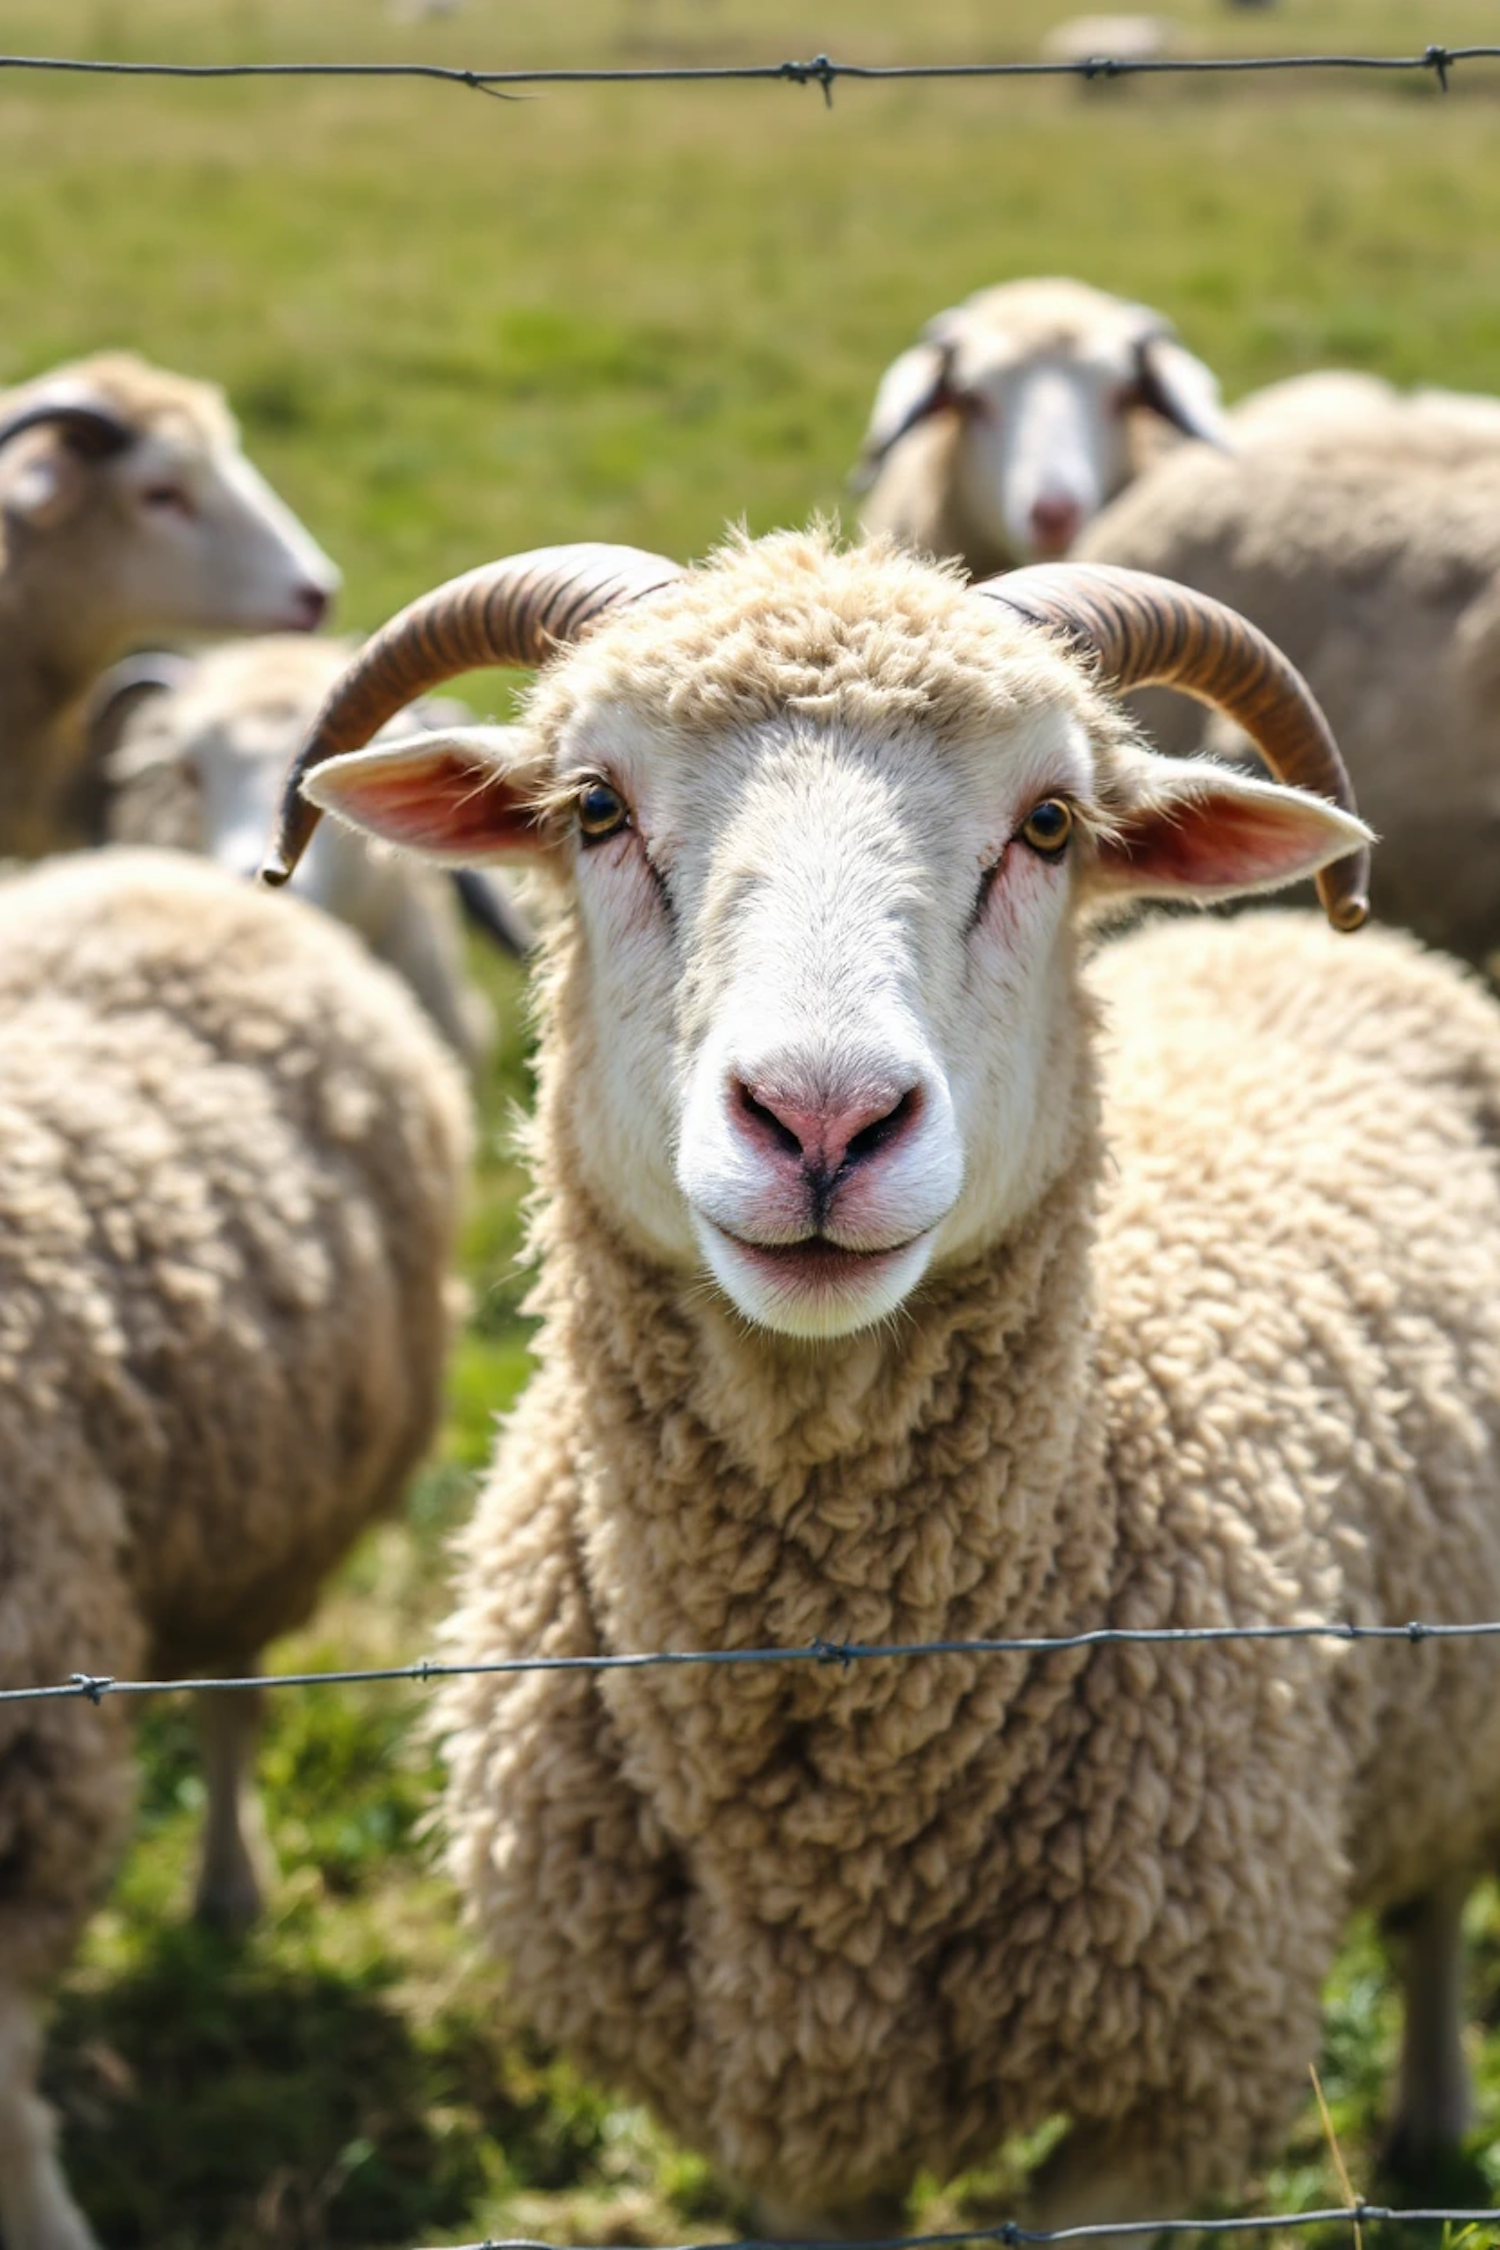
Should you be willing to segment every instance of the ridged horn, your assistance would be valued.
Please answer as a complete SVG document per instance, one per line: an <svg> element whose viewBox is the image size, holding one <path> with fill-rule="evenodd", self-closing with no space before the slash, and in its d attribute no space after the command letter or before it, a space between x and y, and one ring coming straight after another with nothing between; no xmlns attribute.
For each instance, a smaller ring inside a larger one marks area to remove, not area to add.
<svg viewBox="0 0 1500 2250"><path fill-rule="evenodd" d="M977 585L974 591L1006 606L1030 623L1055 630L1098 660L1101 680L1114 691L1159 684L1177 689L1222 711L1245 730L1277 778L1329 799L1349 813L1358 811L1348 774L1328 724L1302 675L1259 629L1233 610L1206 595L1154 575L1120 567L1064 563L1029 567ZM1369 915L1370 852L1362 847L1324 868L1315 879L1329 921L1339 930L1356 930Z"/></svg>
<svg viewBox="0 0 1500 2250"><path fill-rule="evenodd" d="M329 757L364 747L385 723L422 692L465 671L487 667L539 665L612 607L635 601L683 576L682 568L667 558L630 547L595 543L577 543L533 550L477 568L423 595L391 619L366 645L335 684L283 784L276 829L261 875L262 882L278 886L290 879L321 815L299 792L303 776Z"/></svg>
<svg viewBox="0 0 1500 2250"><path fill-rule="evenodd" d="M102 459L129 449L140 433L114 410L80 384L60 383L40 393L5 417L0 415L0 449L34 428L49 425L63 428L80 452L91 458Z"/></svg>

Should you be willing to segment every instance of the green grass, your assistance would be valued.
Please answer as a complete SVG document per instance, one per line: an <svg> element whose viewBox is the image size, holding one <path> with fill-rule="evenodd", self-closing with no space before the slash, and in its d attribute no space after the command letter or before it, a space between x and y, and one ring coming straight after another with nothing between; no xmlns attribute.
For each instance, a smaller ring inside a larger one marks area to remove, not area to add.
<svg viewBox="0 0 1500 2250"><path fill-rule="evenodd" d="M701 553L733 518L763 529L839 503L876 375L930 313L982 282L1025 271L1071 271L1166 309L1236 391L1326 361L1500 391L1500 74L1474 70L1445 102L1427 81L839 88L831 112L813 88L571 90L508 105L433 86L334 83L193 87L0 79L0 381L119 342L229 385L257 457L347 570L346 621L363 629L440 576L512 547L587 535ZM186 1924L199 1793L185 1711L148 1715L137 1840L60 2001L51 2065L73 2176L109 2250L371 2250L523 2230L565 2240L666 2240L743 2223L703 2169L540 2052L507 2018L493 1971L466 1953L426 1824L438 1780L416 1692L368 1689L275 1697L264 1771L282 1879L266 1926L233 1948ZM398 31L371 0L8 0L7 49L192 57L341 56L511 63L1023 55L1063 0L755 0L480 0L451 23ZM402 1522L367 1541L283 1663L374 1662L420 1654L443 1607L442 1545L527 1365L516 1262L519 1173L502 1144L507 1109L527 1092L516 980L493 971L509 1035L484 1094L485 1148L464 1247L474 1309L454 1365L444 1442ZM1491 0L1450 0L1420 16L1397 0L1301 0L1262 16L1181 0L1188 46L1414 47L1493 35ZM1396 2013L1369 1931L1353 1935L1330 1988L1323 2076L1354 2180L1371 2190ZM1475 1905L1473 1998L1483 2115L1456 2190L1472 2199L1500 2181L1500 1912L1488 1893ZM1254 2188L1265 2205L1338 2195L1311 2105L1280 2168ZM1006 2213L1016 2184L1017 2151L971 2182L923 2191L916 2207L938 2224ZM504 707L503 686L469 683L479 707Z"/></svg>

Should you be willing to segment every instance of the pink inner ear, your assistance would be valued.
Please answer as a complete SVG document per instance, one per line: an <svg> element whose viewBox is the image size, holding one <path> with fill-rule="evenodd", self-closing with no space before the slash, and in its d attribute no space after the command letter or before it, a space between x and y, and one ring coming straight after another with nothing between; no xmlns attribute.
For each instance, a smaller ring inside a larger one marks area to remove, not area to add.
<svg viewBox="0 0 1500 2250"><path fill-rule="evenodd" d="M383 765L376 761L344 784L350 814L382 836L414 848L449 854L520 847L536 840L536 820L531 808L519 800L511 784L503 777L457 753L436 751Z"/></svg>
<svg viewBox="0 0 1500 2250"><path fill-rule="evenodd" d="M1101 846L1100 867L1127 884L1159 884L1191 890L1230 891L1281 880L1290 881L1314 867L1326 855L1326 832L1313 812L1309 818L1293 799L1243 797L1226 793L1177 799L1163 808L1139 815L1127 823L1118 840Z"/></svg>

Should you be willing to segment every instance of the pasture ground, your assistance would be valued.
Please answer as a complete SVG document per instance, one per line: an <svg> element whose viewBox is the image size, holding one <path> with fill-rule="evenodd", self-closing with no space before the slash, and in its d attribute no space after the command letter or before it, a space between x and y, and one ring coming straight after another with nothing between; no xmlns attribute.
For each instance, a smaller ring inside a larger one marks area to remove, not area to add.
<svg viewBox="0 0 1500 2250"><path fill-rule="evenodd" d="M1235 393L1321 362L1500 391L1500 71L1474 68L1444 102L1429 80L1289 80L1078 86L839 88L830 112L815 89L583 90L508 105L435 86L329 83L189 87L0 77L0 381L113 342L227 383L258 458L347 570L346 622L367 629L418 589L499 551L583 535L700 553L733 517L761 530L837 504L876 375L930 313L982 282L1025 271L1071 271L1166 309ZM60 2002L50 2067L73 2179L110 2250L375 2250L525 2231L559 2241L672 2241L744 2222L699 2163L577 2080L508 2024L493 1972L465 1955L426 1823L437 1777L414 1692L366 1689L275 1697L263 1769L282 1880L267 1924L241 1947L207 1939L185 1920L199 1794L184 1708L149 1713L136 1843ZM815 10L792 0L479 0L452 23L397 31L370 0L8 0L3 43L13 51L180 57L425 57L463 64L1026 54L1060 0L826 0ZM370 1537L283 1666L400 1660L420 1654L443 1603L442 1547L526 1364L507 1109L526 1092L517 980L492 973L511 1030L484 1093L486 1152L465 1247L475 1309L456 1361L444 1444L401 1523ZM1286 45L1388 49L1494 35L1487 0L1447 0L1440 20L1389 0L1313 0L1256 13L1179 0L1199 52ZM1371 1933L1354 1933L1329 1992L1324 2077L1353 2179L1373 2192L1382 2094L1392 2060L1394 2004ZM1473 2202L1500 2182L1500 1910L1488 1895L1473 1907L1480 2125L1452 2192ZM1311 2105L1281 2166L1254 2186L1262 2206L1341 2200ZM927 2225L1007 2215L1018 2151L977 2179L915 2199ZM505 689L471 682L479 708L504 707Z"/></svg>

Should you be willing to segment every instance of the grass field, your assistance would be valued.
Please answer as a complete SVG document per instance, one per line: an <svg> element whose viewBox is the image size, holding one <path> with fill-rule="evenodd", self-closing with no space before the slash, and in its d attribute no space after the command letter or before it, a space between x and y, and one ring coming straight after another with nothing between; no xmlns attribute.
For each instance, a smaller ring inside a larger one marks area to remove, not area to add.
<svg viewBox="0 0 1500 2250"><path fill-rule="evenodd" d="M1028 271L1071 271L1164 308L1236 391L1323 362L1500 391L1500 70L1474 70L1445 101L1427 80L841 88L830 111L813 88L588 89L507 104L436 86L329 82L195 87L0 78L0 381L111 342L226 382L262 463L347 571L346 622L365 629L436 578L512 547L588 535L700 553L732 518L763 529L837 504L876 375L930 313L983 281ZM282 1881L267 1924L240 1948L201 1936L184 1918L199 1794L184 1708L149 1715L137 1841L61 2000L51 2066L73 2178L108 2250L379 2250L502 2232L650 2243L743 2223L702 2166L577 2080L508 2023L493 1971L465 1954L427 1824L437 1780L416 1694L369 1689L276 1697L264 1770ZM5 48L140 57L417 57L487 65L840 56L874 60L1026 54L1062 2L703 0L479 0L454 22L398 31L366 0L6 0ZM493 971L509 1034L484 1095L485 1151L465 1247L475 1309L456 1360L445 1440L402 1522L367 1542L282 1663L371 1662L419 1655L443 1604L442 1545L526 1366L507 1108L525 1095L524 1030L516 981ZM1492 34L1490 0L1447 0L1441 16L1388 0L1305 0L1261 14L1181 0L1189 45L1410 48ZM1355 2183L1372 2192L1394 2008L1372 1938L1354 1934L1330 1993L1324 2078ZM1500 2184L1500 2037L1476 2044L1484 2112L1455 2191L1472 2201ZM1340 2197L1311 2107L1281 2168L1255 2186L1264 2205ZM1015 2152L982 2178L917 2199L935 2225L1007 2213ZM1500 1910L1475 1902L1476 2021L1500 2021Z"/></svg>

